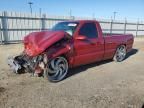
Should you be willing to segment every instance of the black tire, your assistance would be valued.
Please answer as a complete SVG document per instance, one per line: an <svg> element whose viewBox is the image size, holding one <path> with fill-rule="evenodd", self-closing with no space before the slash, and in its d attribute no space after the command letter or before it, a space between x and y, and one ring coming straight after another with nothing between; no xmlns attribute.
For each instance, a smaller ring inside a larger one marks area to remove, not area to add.
<svg viewBox="0 0 144 108"><path fill-rule="evenodd" d="M57 57L51 60L48 64L48 68L45 73L45 74L49 81L54 82L58 82L64 79L66 76L68 72L69 66L68 67L68 62L66 58L62 56L58 56L60 57Z"/></svg>
<svg viewBox="0 0 144 108"><path fill-rule="evenodd" d="M126 46L124 45L120 45L116 50L114 57L113 56L114 61L119 62L123 61L125 59L127 51L126 53Z"/></svg>

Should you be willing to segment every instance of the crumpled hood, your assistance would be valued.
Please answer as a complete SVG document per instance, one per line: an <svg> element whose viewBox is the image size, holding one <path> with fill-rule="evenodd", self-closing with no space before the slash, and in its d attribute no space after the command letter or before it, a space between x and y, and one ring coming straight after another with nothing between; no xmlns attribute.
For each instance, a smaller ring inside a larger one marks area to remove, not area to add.
<svg viewBox="0 0 144 108"><path fill-rule="evenodd" d="M41 53L53 44L57 42L63 38L68 34L63 31L43 31L41 32L35 32L31 33L24 38L24 43L25 49L24 51L27 55L32 56L36 56Z"/></svg>

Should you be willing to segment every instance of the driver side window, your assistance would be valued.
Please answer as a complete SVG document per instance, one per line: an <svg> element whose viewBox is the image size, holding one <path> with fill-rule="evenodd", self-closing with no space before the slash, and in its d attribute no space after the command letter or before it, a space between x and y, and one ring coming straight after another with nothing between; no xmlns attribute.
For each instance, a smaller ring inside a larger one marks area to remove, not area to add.
<svg viewBox="0 0 144 108"><path fill-rule="evenodd" d="M83 35L87 37L88 38L97 38L98 36L98 34L95 23L86 23L80 28L79 35Z"/></svg>

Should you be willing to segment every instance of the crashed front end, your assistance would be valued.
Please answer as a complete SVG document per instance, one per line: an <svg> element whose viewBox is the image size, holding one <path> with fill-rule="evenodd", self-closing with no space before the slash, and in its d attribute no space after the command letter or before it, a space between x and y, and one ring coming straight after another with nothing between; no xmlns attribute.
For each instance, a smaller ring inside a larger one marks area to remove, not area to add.
<svg viewBox="0 0 144 108"><path fill-rule="evenodd" d="M42 75L45 69L47 62L47 58L46 54L44 54L34 57L29 57L26 53L25 55L24 53L20 55L15 57L9 57L8 60L8 64L15 73L20 74L26 72L32 73L32 75Z"/></svg>
<svg viewBox="0 0 144 108"><path fill-rule="evenodd" d="M45 72L49 70L48 64L50 60L62 54L64 54L69 53L69 52L71 49L71 44L70 46L71 41L71 37L66 33L61 31L57 32L47 31L43 31L45 32L38 32L32 33L25 37L24 40L24 51L19 55L15 57L9 57L8 60L8 64L14 72L19 74L24 72L28 72L33 74L31 75L41 76L45 76Z"/></svg>

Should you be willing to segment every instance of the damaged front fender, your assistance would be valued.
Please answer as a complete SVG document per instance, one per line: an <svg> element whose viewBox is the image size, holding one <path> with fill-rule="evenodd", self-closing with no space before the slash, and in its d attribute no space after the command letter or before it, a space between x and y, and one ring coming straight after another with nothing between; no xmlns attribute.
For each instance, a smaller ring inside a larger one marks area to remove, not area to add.
<svg viewBox="0 0 144 108"><path fill-rule="evenodd" d="M70 45L66 45L59 48L54 48L54 50L53 49L49 49L52 50L52 52L50 51L50 53L48 53L48 58L52 59L61 55L69 56L70 52L72 48L71 47ZM48 52L49 52L49 51Z"/></svg>

